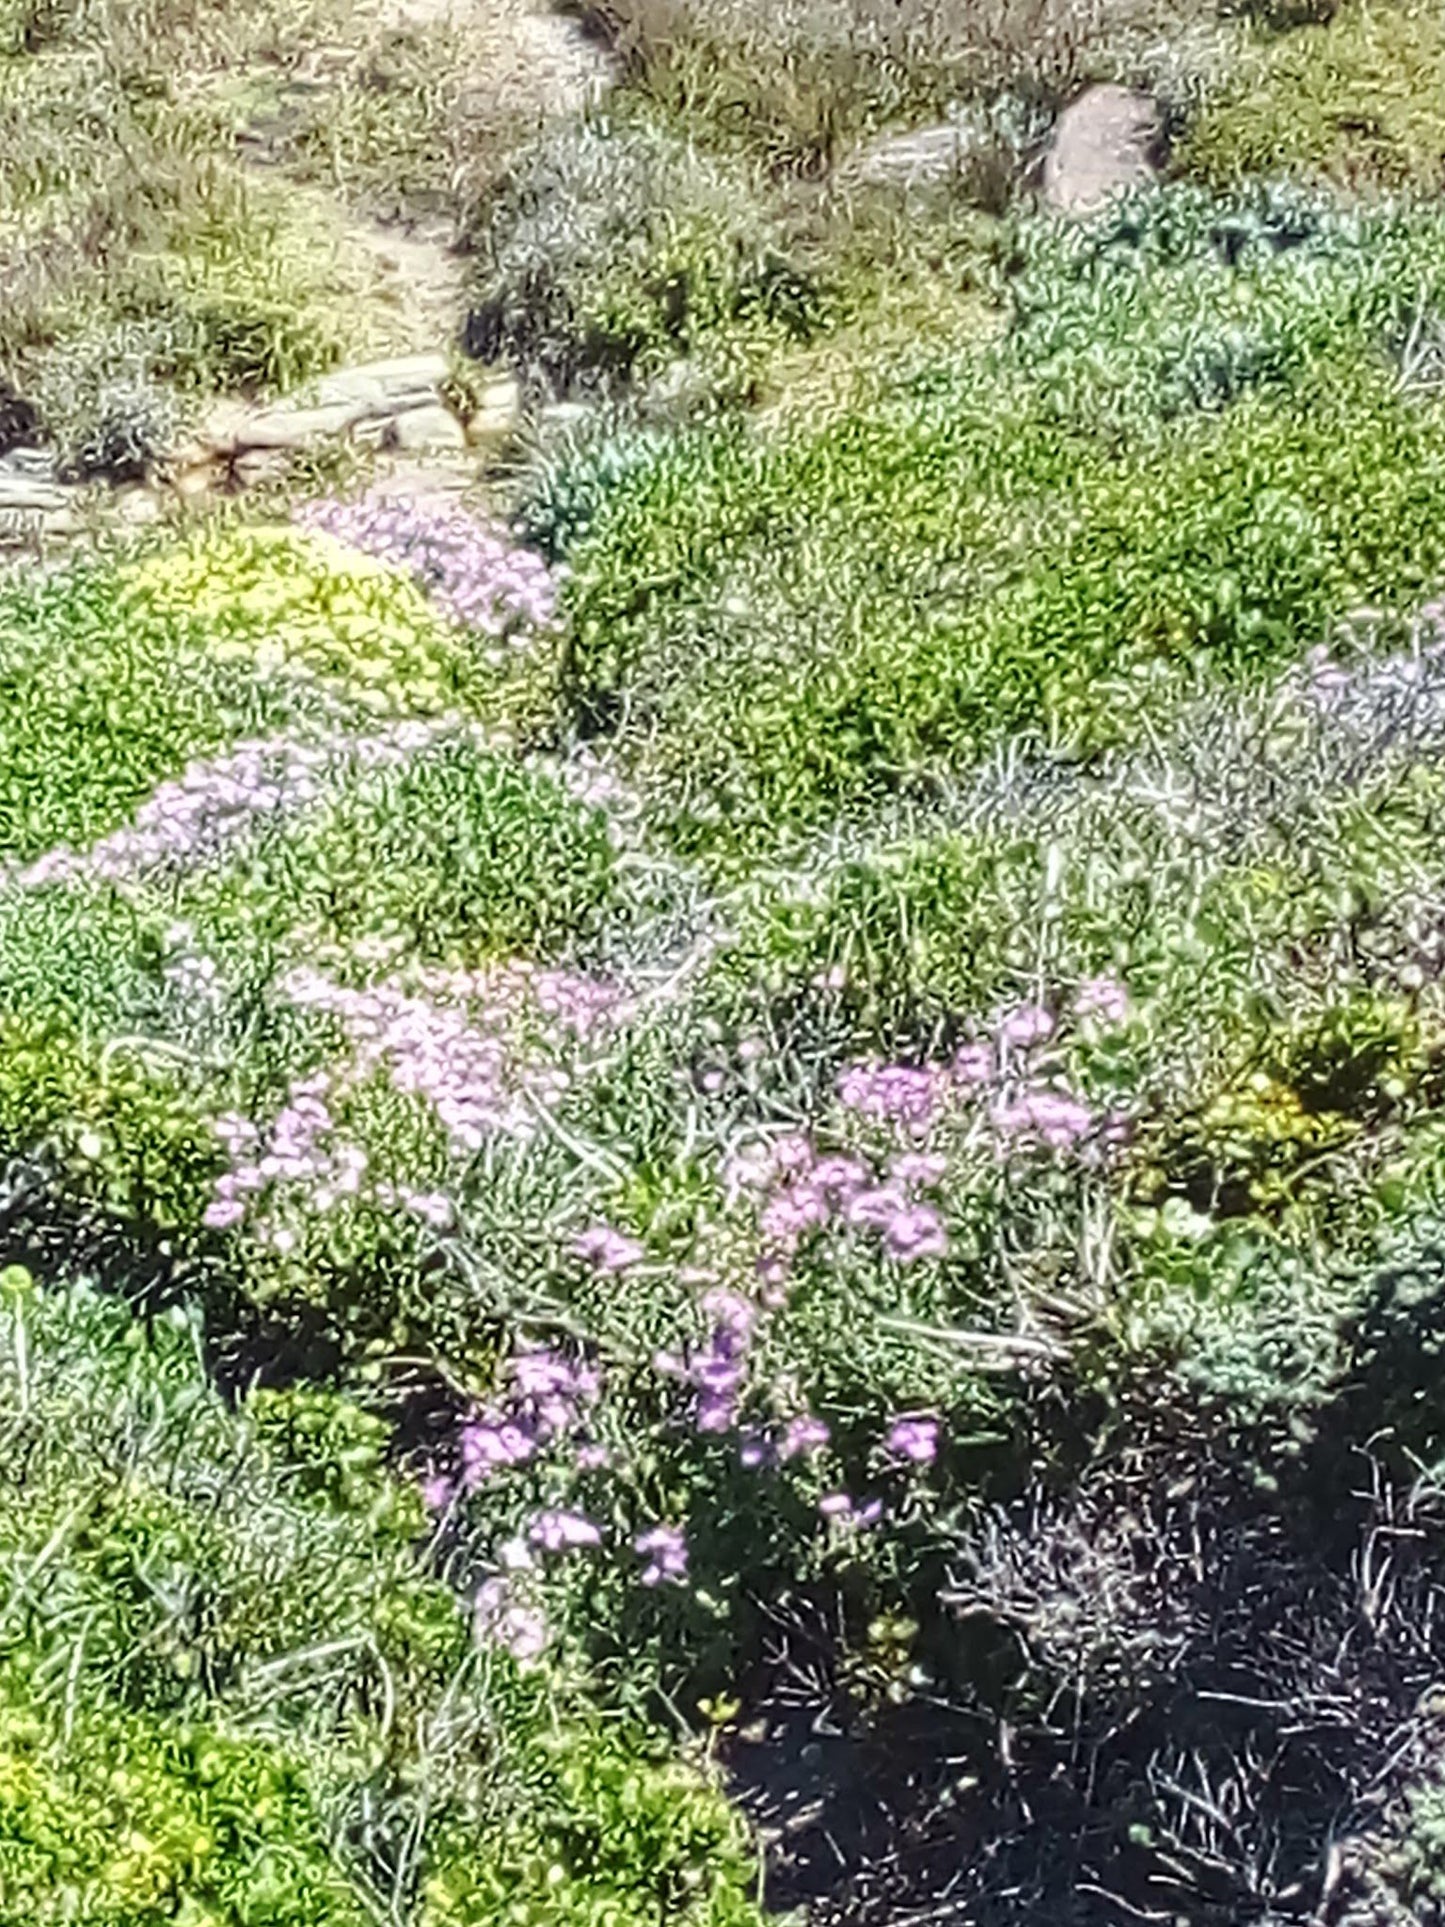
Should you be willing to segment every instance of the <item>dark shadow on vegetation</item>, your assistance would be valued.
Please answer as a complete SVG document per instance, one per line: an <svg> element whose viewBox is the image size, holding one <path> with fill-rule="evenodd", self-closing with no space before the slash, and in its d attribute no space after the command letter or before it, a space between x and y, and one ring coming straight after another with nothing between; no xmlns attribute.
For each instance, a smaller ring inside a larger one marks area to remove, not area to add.
<svg viewBox="0 0 1445 1927"><path fill-rule="evenodd" d="M775 1608L772 1634L745 1685L746 1712L724 1750L738 1796L770 1840L770 1903L803 1908L812 1927L944 1922L992 1927L1117 1927L1132 1919L1222 1927L1303 1921L1352 1927L1437 1918L1428 1893L1381 1895L1379 1860L1407 1788L1431 1782L1445 1741L1444 1499L1418 1477L1445 1440L1445 1258L1433 1250L1377 1277L1349 1334L1349 1366L1291 1446L1288 1426L1221 1448L1205 1413L1160 1405L1115 1415L1114 1435L1132 1440L1073 1470L982 1509L935 1588L920 1587L918 1655L932 1680L902 1706L860 1691L840 1661L847 1610L837 1599ZM1048 1464L1055 1447L1042 1407L1033 1462Z"/></svg>
<svg viewBox="0 0 1445 1927"><path fill-rule="evenodd" d="M179 1303L199 1303L204 1317L206 1369L224 1398L233 1406L254 1386L281 1388L304 1382L323 1383L335 1380L343 1357L337 1337L314 1306L279 1304L264 1313L246 1299L224 1265L221 1242L188 1241L184 1247L157 1231L64 1197L42 1165L14 1158L0 1170L0 1266L22 1264L41 1281L86 1277L102 1290L124 1299L138 1315L150 1321Z"/></svg>

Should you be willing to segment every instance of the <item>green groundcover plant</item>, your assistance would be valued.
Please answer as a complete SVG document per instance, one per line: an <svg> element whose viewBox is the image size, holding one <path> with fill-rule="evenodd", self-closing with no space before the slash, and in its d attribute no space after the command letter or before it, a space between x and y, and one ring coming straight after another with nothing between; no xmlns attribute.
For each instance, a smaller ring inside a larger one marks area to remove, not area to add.
<svg viewBox="0 0 1445 1927"><path fill-rule="evenodd" d="M1005 738L1087 757L1190 689L1248 681L1327 639L1332 621L1359 602L1408 610L1439 577L1442 487L1437 392L1409 388L1389 359L1433 285L1439 223L1384 218L1376 247L1350 218L1267 198L1229 208L1174 189L1124 209L1112 226L1073 242L1043 227L1024 250L1004 342L952 363L882 371L871 391L824 422L760 434L741 426L686 435L627 461L572 552L562 693L584 733L618 737L679 848L743 851L899 793L923 798Z"/></svg>
<svg viewBox="0 0 1445 1927"><path fill-rule="evenodd" d="M1356 1791L1386 1789L1400 1892L1430 1889L1435 1820L1423 1752L1368 1751L1416 1706L1433 1653L1413 1577L1354 1647L1325 1614L1316 1671L1285 1606L1312 1572L1297 1527L1372 1476L1372 1520L1424 1517L1438 1483L1445 1007L1442 1003L1442 405L1414 359L1443 244L1429 213L1338 213L1291 191L1213 199L1188 186L1140 196L1089 229L1028 221L998 237L996 339L875 369L822 417L592 443L527 508L547 563L495 529L374 500L311 506L284 530L221 524L0 591L0 1228L46 1284L7 1272L0 1315L0 1898L18 1920L377 1920L418 1927L756 1920L755 1868L734 1813L650 1722L730 1724L793 1613L825 1615L828 1651L869 1720L924 1704L967 1721L968 1824L1005 1856L954 1852L957 1880L1009 1880L1020 1826L989 1803L1009 1729L1030 1735L1018 1771L1078 1801L1077 1840L1129 1840L1151 1881L1180 1877L1173 1712L1242 1696L1276 1723L1229 1754L1226 1919L1262 1917L1347 1812L1384 1838ZM1241 1791L1297 1705L1351 1729L1283 1822ZM1361 1564L1335 1535L1326 1605L1357 1625ZM315 1355L350 1389L250 1389ZM159 1284L197 1283L207 1312L162 1313ZM1203 1716L1182 1740L1215 1773L1221 1732ZM985 1920L1016 1922L1035 1889L1017 1882ZM138 1309L69 1280L92 1265ZM1285 1645L1248 1635L1257 1601Z"/></svg>
<svg viewBox="0 0 1445 1927"><path fill-rule="evenodd" d="M547 130L518 156L490 201L479 229L469 337L473 351L487 359L503 354L533 380L565 394L578 385L612 390L657 373L680 354L700 357L716 394L737 399L769 345L814 330L821 316L818 290L787 258L779 227L748 168L713 159L662 121L625 108Z"/></svg>
<svg viewBox="0 0 1445 1927"><path fill-rule="evenodd" d="M332 1398L269 1394L233 1415L206 1382L196 1321L176 1312L147 1332L124 1308L79 1285L39 1289L16 1267L1 1274L0 1367L5 1413L0 1472L0 1557L7 1599L0 1622L0 1919L96 1923L309 1921L339 1927L383 1917L441 1927L497 1922L750 1922L752 1871L736 1824L709 1785L638 1734L596 1722L564 1680L478 1651L462 1600L418 1565L425 1535L419 1502L384 1470L385 1427Z"/></svg>

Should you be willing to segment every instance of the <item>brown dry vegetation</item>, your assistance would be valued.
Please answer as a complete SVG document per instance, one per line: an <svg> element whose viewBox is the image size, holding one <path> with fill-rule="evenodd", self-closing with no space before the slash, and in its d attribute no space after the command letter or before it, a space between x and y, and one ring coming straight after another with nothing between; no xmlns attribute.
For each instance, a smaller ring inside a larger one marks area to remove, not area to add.
<svg viewBox="0 0 1445 1927"><path fill-rule="evenodd" d="M1089 80L1157 83L1204 58L1220 22L1219 0L715 0L580 0L581 15L618 48L635 83L672 112L723 137L764 148L780 170L810 173L825 167L848 142L889 123L923 119L951 102L1009 92L1045 107L1056 107Z"/></svg>

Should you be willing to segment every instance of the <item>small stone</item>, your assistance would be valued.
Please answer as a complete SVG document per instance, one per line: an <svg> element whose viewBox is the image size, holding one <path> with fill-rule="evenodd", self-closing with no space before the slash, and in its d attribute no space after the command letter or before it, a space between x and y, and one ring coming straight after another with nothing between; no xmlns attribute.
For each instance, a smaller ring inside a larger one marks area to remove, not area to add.
<svg viewBox="0 0 1445 1927"><path fill-rule="evenodd" d="M0 543L13 546L31 543L48 536L71 534L80 529L79 519L68 506L63 505L47 510L31 507L21 507L0 503Z"/></svg>
<svg viewBox="0 0 1445 1927"><path fill-rule="evenodd" d="M162 512L161 505L153 493L144 486L121 491L116 498L116 509L121 520L130 526L147 526L159 520Z"/></svg>
<svg viewBox="0 0 1445 1927"><path fill-rule="evenodd" d="M264 449L296 450L343 433L369 411L365 404L353 401L312 408L294 408L279 406L258 413L240 424L233 446L237 450Z"/></svg>
<svg viewBox="0 0 1445 1927"><path fill-rule="evenodd" d="M439 403L410 410L397 416L392 425L392 447L411 453L426 448L464 448L467 439L461 426L449 410Z"/></svg>
<svg viewBox="0 0 1445 1927"><path fill-rule="evenodd" d="M11 470L0 471L0 509L44 514L65 509L69 494L61 485L42 476L18 474Z"/></svg>
<svg viewBox="0 0 1445 1927"><path fill-rule="evenodd" d="M1044 196L1047 204L1061 211L1084 215L1097 209L1117 192L1154 179L1163 129L1157 104L1149 97L1113 84L1090 87L1059 116L1044 168Z"/></svg>
<svg viewBox="0 0 1445 1927"><path fill-rule="evenodd" d="M435 397L448 372L447 357L439 352L395 357L339 370L317 382L311 392L317 407L356 406L369 410L395 408L402 405L418 405Z"/></svg>
<svg viewBox="0 0 1445 1927"><path fill-rule="evenodd" d="M220 465L214 461L198 461L174 467L169 473L168 484L174 494L186 501L198 500L216 488L220 481L222 472Z"/></svg>
<svg viewBox="0 0 1445 1927"><path fill-rule="evenodd" d="M284 481L290 471L291 459L289 450L271 448L250 449L239 455L232 465L232 472L237 482L245 489Z"/></svg>
<svg viewBox="0 0 1445 1927"><path fill-rule="evenodd" d="M0 456L0 478L14 478L20 480L55 483L58 479L58 456L53 449L22 446L15 446Z"/></svg>

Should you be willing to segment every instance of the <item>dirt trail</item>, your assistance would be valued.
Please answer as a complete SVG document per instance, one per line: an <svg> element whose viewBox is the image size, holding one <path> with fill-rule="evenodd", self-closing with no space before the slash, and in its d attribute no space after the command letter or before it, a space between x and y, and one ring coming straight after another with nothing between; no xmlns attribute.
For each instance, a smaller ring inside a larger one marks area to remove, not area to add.
<svg viewBox="0 0 1445 1927"><path fill-rule="evenodd" d="M467 64L460 78L460 105L474 107L495 125L514 128L519 138L549 121L581 111L607 88L613 75L606 51L585 37L577 22L553 10L545 0L373 0L357 16L376 35L434 28L455 30L464 37ZM377 339L398 353L440 346L456 338L465 308L465 262L454 250L452 225L441 217L397 223L354 213L334 197L339 238L375 261L376 275L371 294Z"/></svg>

